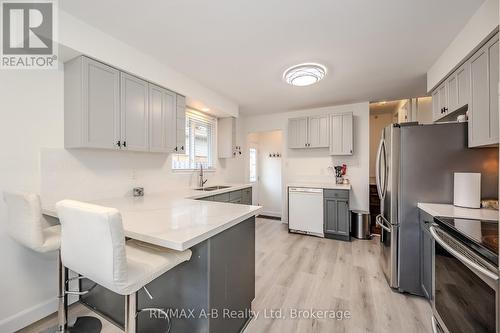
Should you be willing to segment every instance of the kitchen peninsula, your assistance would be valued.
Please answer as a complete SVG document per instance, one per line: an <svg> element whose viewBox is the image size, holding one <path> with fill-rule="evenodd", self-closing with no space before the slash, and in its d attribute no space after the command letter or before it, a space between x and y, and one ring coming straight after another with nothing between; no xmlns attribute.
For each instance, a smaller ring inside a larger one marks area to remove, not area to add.
<svg viewBox="0 0 500 333"><path fill-rule="evenodd" d="M208 197L223 194L236 194L240 191L250 190L251 185L244 184L231 186L211 191L177 189L168 193L150 194L143 197L125 197L92 201L92 203L118 209L121 214L126 237L144 242L146 247L157 246L181 251L189 248L192 252L191 260L176 267L150 283L147 288L154 298L149 298L146 292L139 292L138 308L157 307L165 308L171 315L172 332L236 332L245 326L250 317L251 303L255 296L255 217L260 211L262 207L247 205L202 200ZM106 316L120 326L124 323L124 305L123 297L98 286L85 295L80 297L80 301ZM142 312L138 318L138 327L147 332L163 332L167 324L166 318L150 318L150 312ZM88 289L93 283L84 279L79 287L83 290ZM44 214L57 217L54 208L44 208Z"/></svg>

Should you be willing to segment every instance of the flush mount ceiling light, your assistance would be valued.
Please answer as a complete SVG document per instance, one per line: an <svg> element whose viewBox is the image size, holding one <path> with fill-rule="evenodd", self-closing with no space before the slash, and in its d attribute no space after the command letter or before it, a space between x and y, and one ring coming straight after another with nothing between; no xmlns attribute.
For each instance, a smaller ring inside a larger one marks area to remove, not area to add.
<svg viewBox="0 0 500 333"><path fill-rule="evenodd" d="M327 73L326 67L320 64L314 63L303 63L291 67L286 70L283 75L283 80L291 85L298 86L306 86L314 84L318 82L324 78Z"/></svg>

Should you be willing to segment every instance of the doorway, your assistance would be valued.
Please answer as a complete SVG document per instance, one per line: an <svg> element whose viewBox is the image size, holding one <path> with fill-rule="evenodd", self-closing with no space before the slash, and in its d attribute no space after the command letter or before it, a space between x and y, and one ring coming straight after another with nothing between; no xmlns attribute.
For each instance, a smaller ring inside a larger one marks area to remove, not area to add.
<svg viewBox="0 0 500 333"><path fill-rule="evenodd" d="M261 216L281 220L282 216L282 159L283 139L281 130L251 133L247 136L248 157L248 180L254 185L253 200L254 203L263 207Z"/></svg>

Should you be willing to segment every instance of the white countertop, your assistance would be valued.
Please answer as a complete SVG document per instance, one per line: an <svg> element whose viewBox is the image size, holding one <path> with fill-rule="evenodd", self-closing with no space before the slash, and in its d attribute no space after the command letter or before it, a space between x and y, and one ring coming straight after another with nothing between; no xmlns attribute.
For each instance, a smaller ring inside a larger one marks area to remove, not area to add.
<svg viewBox="0 0 500 333"><path fill-rule="evenodd" d="M434 217L439 216L455 218L472 219L486 220L490 220L499 221L499 211L491 209L473 209L467 208L457 207L451 204L444 204L422 203L417 203L418 208L424 211Z"/></svg>
<svg viewBox="0 0 500 333"><path fill-rule="evenodd" d="M344 185L346 184L337 184L333 182L317 183L319 182L294 182L292 183L288 183L287 186L290 187L302 187L313 188L330 189L347 190L351 190L351 186L350 184Z"/></svg>
<svg viewBox="0 0 500 333"><path fill-rule="evenodd" d="M130 197L115 198L90 201L95 204L118 209L121 213L125 236L134 239L172 249L182 251L187 249L259 213L263 207L235 204L196 200L192 199L200 198L251 187L251 184L237 184L225 189L207 192L190 189L173 189L169 193L151 194L136 198ZM54 207L47 207L43 210L46 215L58 217Z"/></svg>

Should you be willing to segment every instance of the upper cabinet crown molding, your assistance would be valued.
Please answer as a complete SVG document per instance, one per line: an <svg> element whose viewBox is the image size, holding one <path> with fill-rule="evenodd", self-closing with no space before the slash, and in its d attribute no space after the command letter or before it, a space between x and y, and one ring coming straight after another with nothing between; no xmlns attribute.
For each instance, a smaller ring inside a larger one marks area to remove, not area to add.
<svg viewBox="0 0 500 333"><path fill-rule="evenodd" d="M175 151L180 152L184 151L185 139L185 97L99 62L81 55L65 64L65 148L89 148L116 149L134 151L167 152Z"/></svg>

